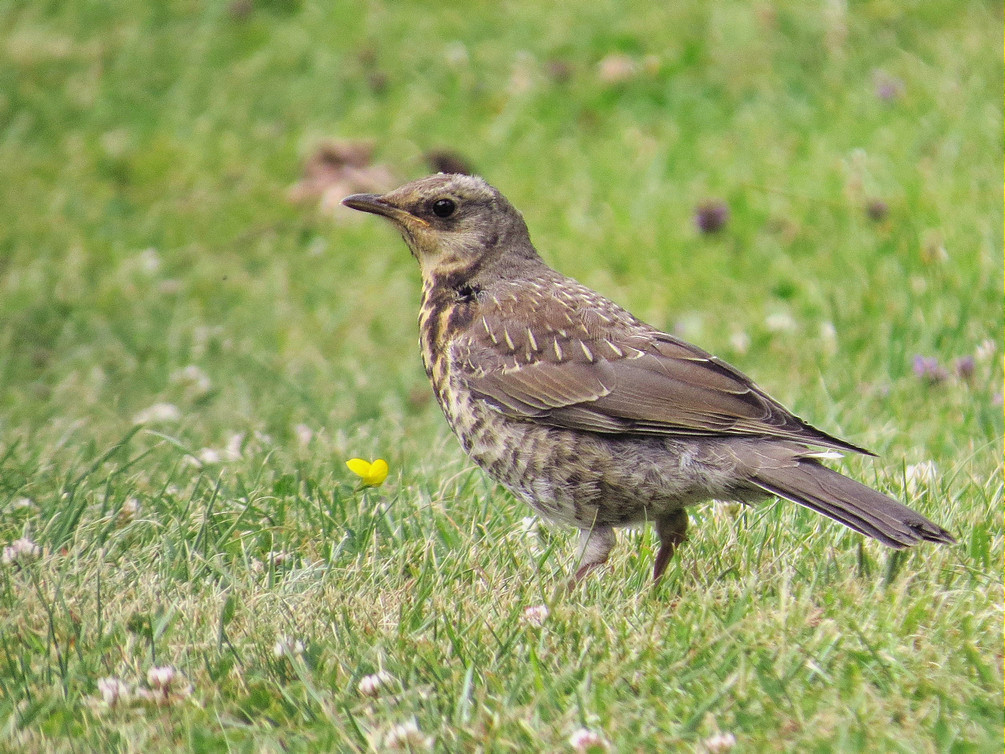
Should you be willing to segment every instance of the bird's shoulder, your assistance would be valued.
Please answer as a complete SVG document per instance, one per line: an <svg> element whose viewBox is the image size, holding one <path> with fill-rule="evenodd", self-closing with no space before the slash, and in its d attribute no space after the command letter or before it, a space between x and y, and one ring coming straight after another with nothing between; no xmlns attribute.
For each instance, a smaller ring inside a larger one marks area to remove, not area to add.
<svg viewBox="0 0 1005 754"><path fill-rule="evenodd" d="M650 337L656 331L607 298L572 279L555 274L531 279L500 282L481 291L468 325L457 342L460 352L478 356L471 366L477 372L509 371L539 365L597 365L637 356L647 348Z"/></svg>

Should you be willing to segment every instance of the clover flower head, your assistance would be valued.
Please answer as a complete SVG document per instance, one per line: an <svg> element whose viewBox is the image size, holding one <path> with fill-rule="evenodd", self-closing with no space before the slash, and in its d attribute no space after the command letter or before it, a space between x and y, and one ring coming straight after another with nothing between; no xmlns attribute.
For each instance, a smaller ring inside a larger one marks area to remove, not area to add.
<svg viewBox="0 0 1005 754"><path fill-rule="evenodd" d="M176 673L175 669L170 666L156 666L149 668L147 674L147 682L152 689L159 689L167 691L175 681Z"/></svg>
<svg viewBox="0 0 1005 754"><path fill-rule="evenodd" d="M132 690L128 684L118 678L110 677L98 679L97 685L98 691L101 696L104 703L110 707L113 707L120 703L128 703L132 694Z"/></svg>
<svg viewBox="0 0 1005 754"><path fill-rule="evenodd" d="M132 419L133 424L157 424L176 423L180 421L182 417L181 411L173 404L161 402L153 405L136 413Z"/></svg>
<svg viewBox="0 0 1005 754"><path fill-rule="evenodd" d="M711 754L716 754L731 750L737 743L734 735L729 732L719 732L706 739L702 743L703 749Z"/></svg>
<svg viewBox="0 0 1005 754"><path fill-rule="evenodd" d="M914 372L917 377L927 384L932 385L944 382L949 376L948 371L940 365L936 357L927 357L917 353L913 358L912 366Z"/></svg>
<svg viewBox="0 0 1005 754"><path fill-rule="evenodd" d="M146 677L148 688L137 688L134 693L137 699L162 706L166 706L178 703L192 694L192 685L184 683L183 678L173 666L154 666L149 668Z"/></svg>
<svg viewBox="0 0 1005 754"><path fill-rule="evenodd" d="M16 498L11 501L9 506L10 510L22 510L36 507L34 501L30 498L22 496Z"/></svg>
<svg viewBox="0 0 1005 754"><path fill-rule="evenodd" d="M120 524L125 524L135 519L140 510L140 502L136 497L131 497L123 502L118 515L118 520Z"/></svg>
<svg viewBox="0 0 1005 754"><path fill-rule="evenodd" d="M422 732L414 719L392 726L383 737L382 748L387 751L416 751L431 750L433 743L433 739Z"/></svg>
<svg viewBox="0 0 1005 754"><path fill-rule="evenodd" d="M380 695L382 689L391 683L393 679L391 675L384 671L379 671L378 673L367 675L361 678L357 686L357 690L361 695L369 697L376 697Z"/></svg>
<svg viewBox="0 0 1005 754"><path fill-rule="evenodd" d="M273 647L273 653L276 658L295 656L299 656L303 654L305 650L305 645L301 640L283 635L278 638Z"/></svg>
<svg viewBox="0 0 1005 754"><path fill-rule="evenodd" d="M596 751L608 751L609 745L605 738L600 734L587 728L579 728L570 735L569 740L569 744L576 752L581 753Z"/></svg>
<svg viewBox="0 0 1005 754"><path fill-rule="evenodd" d="M41 557L42 552L41 548L32 540L26 536L12 542L10 545L3 547L2 554L0 557L0 562L6 565L15 564L23 564Z"/></svg>
<svg viewBox="0 0 1005 754"><path fill-rule="evenodd" d="M794 317L788 312L780 311L768 315L765 319L765 326L768 331L774 333L788 333L797 331L799 327L798 323Z"/></svg>
<svg viewBox="0 0 1005 754"><path fill-rule="evenodd" d="M307 424L299 423L292 427L298 443L301 447L305 447L309 445L314 437L314 432Z"/></svg>
<svg viewBox="0 0 1005 754"><path fill-rule="evenodd" d="M995 340L991 339L984 339L977 347L975 351L975 359L982 362L990 359L995 354L997 345Z"/></svg>
<svg viewBox="0 0 1005 754"><path fill-rule="evenodd" d="M534 626L542 626L549 615L549 610L547 606L542 604L525 607L523 614L523 620L527 623Z"/></svg>
<svg viewBox="0 0 1005 754"><path fill-rule="evenodd" d="M730 345L736 353L743 355L748 352L751 344L751 337L745 332L741 330L733 332L729 339Z"/></svg>

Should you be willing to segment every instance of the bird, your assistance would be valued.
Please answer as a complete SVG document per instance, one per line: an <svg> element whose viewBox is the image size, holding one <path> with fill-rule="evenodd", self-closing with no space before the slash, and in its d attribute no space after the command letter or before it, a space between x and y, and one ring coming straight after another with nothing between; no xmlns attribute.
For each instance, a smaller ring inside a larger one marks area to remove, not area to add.
<svg viewBox="0 0 1005 754"><path fill-rule="evenodd" d="M477 175L438 173L381 194L354 194L341 200L346 207L384 217L396 227L418 263L422 280L419 325L420 353L438 403L465 453L483 470L547 520L579 529L574 584L607 561L620 527L652 523L661 542L652 567L656 583L687 536L689 506L712 500L753 504L774 496L802 505L893 548L902 549L923 541L951 544L957 540L949 532L898 501L829 468L822 462L845 453L875 454L814 427L782 406L739 370L698 347L646 323L604 296L549 267L535 249L522 214L495 188Z"/></svg>

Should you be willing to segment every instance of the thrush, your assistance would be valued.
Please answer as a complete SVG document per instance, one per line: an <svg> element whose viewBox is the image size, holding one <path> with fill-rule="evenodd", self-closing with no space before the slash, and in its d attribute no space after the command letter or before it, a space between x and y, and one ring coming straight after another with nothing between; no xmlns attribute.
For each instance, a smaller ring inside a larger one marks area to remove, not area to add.
<svg viewBox="0 0 1005 754"><path fill-rule="evenodd" d="M687 506L713 499L752 503L774 496L798 503L896 549L926 541L954 543L953 535L910 508L821 464L841 451L873 455L865 449L815 428L783 407L737 369L693 345L640 321L625 309L546 265L535 249L522 216L502 194L479 177L437 173L384 194L355 194L342 200L347 207L387 217L399 230L421 269L420 346L425 368L447 421L470 459L545 518L580 529L577 581L606 560L615 542L614 528L652 521L661 541L652 572L658 581L688 528Z"/></svg>

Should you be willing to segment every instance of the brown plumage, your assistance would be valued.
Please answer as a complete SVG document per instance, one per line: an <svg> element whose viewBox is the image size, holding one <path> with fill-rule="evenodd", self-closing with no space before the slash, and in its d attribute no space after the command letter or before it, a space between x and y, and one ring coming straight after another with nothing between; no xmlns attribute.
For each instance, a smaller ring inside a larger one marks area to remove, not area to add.
<svg viewBox="0 0 1005 754"><path fill-rule="evenodd" d="M773 494L809 507L891 547L902 548L924 540L947 543L956 541L947 531L893 499L824 467L819 461L836 451L869 452L814 428L781 406L738 370L694 346L643 323L621 307L545 265L533 247L523 218L497 190L475 176L438 174L381 195L361 194L345 198L344 205L391 219L421 266L423 285L419 323L422 356L440 406L467 454L493 477L548 519L573 525L581 531L577 580L605 561L614 542L613 527L652 520L662 541L653 572L657 580L686 534L686 506L710 499L758 500Z"/></svg>

